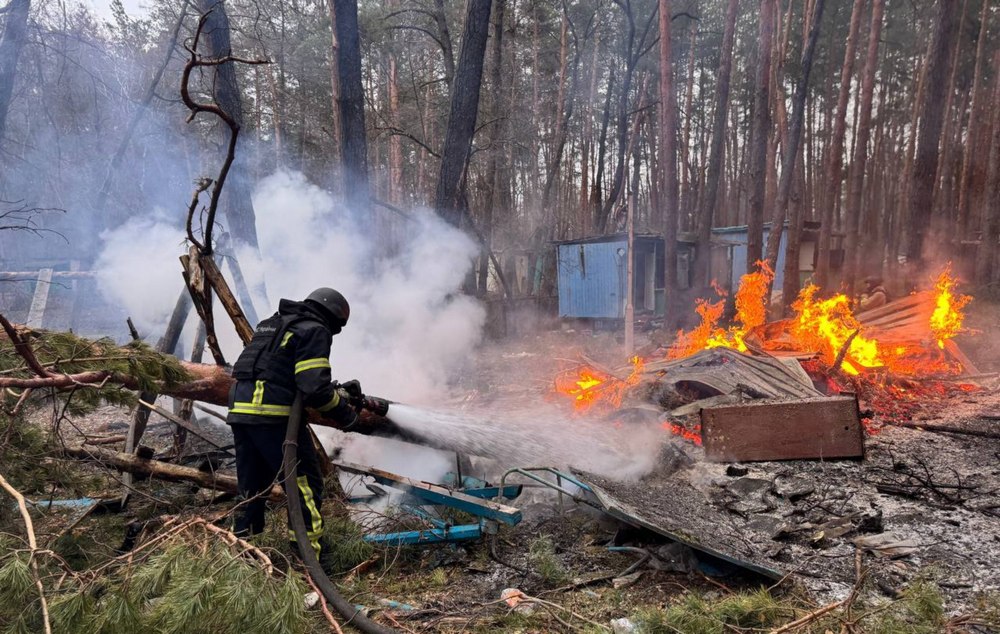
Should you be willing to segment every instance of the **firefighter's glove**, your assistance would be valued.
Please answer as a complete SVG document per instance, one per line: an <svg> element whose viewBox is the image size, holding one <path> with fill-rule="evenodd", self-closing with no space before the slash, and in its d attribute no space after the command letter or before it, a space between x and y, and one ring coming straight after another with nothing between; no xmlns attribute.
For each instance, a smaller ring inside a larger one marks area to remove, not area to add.
<svg viewBox="0 0 1000 634"><path fill-rule="evenodd" d="M354 379L341 384L340 388L347 392L351 400L360 400L364 397L361 385L358 380Z"/></svg>
<svg viewBox="0 0 1000 634"><path fill-rule="evenodd" d="M336 423L334 426L340 429L347 431L353 426L357 426L358 420L358 411L351 404L349 394L342 388L337 388L337 394L339 401L335 407L323 413L324 418L331 419Z"/></svg>

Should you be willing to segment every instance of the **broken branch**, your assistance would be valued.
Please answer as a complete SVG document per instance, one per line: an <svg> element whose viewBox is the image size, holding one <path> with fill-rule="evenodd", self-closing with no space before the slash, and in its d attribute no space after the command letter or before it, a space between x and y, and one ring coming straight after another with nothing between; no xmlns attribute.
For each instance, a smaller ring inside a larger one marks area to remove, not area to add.
<svg viewBox="0 0 1000 634"><path fill-rule="evenodd" d="M235 477L220 474L204 472L196 469L145 458L132 454L122 453L100 448L66 447L63 452L68 457L99 463L125 472L173 482L189 482L205 488L236 494L238 490L237 481ZM274 502L284 498L280 487L276 486L270 490L269 498Z"/></svg>
<svg viewBox="0 0 1000 634"><path fill-rule="evenodd" d="M21 493L11 485L4 477L0 474L0 486L12 496L16 501L25 526L30 550L30 565L39 596L45 634L51 634L52 631L49 616L48 608L43 586L39 575L37 563L35 556L38 550L37 543L30 514L27 508L25 499ZM10 323L5 321L5 328Z"/></svg>

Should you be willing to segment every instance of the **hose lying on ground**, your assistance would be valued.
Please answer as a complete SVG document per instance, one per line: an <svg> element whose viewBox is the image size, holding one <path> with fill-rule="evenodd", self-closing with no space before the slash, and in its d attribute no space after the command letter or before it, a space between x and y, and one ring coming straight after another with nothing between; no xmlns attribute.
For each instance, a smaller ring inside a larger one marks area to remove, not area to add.
<svg viewBox="0 0 1000 634"><path fill-rule="evenodd" d="M396 630L381 625L368 618L350 602L346 600L323 570L316 553L310 545L297 484L297 465L298 433L303 420L302 394L297 392L289 419L283 450L284 485L289 513L289 520L292 526L300 555L309 574L326 599L347 622L351 626L367 634L398 634Z"/></svg>

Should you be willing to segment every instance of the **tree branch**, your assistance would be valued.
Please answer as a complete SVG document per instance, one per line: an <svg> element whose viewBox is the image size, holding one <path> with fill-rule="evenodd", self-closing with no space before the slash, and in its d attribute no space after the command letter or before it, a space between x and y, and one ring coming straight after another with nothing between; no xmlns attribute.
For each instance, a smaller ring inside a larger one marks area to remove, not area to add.
<svg viewBox="0 0 1000 634"><path fill-rule="evenodd" d="M33 372L40 377L49 377L53 375L46 370L38 360L28 342L22 338L20 334L11 323L4 315L0 314L0 323L13 345L18 354L24 359L28 366Z"/></svg>
<svg viewBox="0 0 1000 634"><path fill-rule="evenodd" d="M48 608L43 586L39 575L36 554L38 550L36 538L31 517L26 505L25 499L21 493L16 489L0 474L0 486L12 496L16 501L25 526L30 550L30 565L38 592L41 606L44 630L46 634L51 634L52 631L49 616Z"/></svg>

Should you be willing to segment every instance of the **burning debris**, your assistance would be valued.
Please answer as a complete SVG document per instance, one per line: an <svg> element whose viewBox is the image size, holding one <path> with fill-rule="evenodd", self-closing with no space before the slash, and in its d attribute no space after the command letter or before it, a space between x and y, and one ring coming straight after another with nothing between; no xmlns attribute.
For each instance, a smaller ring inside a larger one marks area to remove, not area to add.
<svg viewBox="0 0 1000 634"><path fill-rule="evenodd" d="M894 414L884 401L914 402L913 394L932 396L967 391L975 387L955 382L960 376L979 373L952 339L963 331L964 309L972 298L957 292L958 281L947 267L938 277L933 290L920 292L866 313L854 314L849 297L841 293L823 299L815 285L806 286L792 305L792 317L768 322L766 297L774 272L762 261L757 271L744 275L735 296L736 315L728 329L721 326L725 302L725 292L717 288L718 301L700 300L696 308L702 322L690 331L679 332L675 343L661 355L666 359L634 357L627 368L607 369L590 363L556 378L556 391L573 399L575 409L580 412L616 410L633 402L659 401L666 413L699 400L717 397L785 399L853 393L860 397L865 408L874 406L873 418L865 427L873 431L882 423L895 421L902 414L912 414L912 407ZM756 363L758 382L745 377L735 385L722 385L688 376L694 367L713 365L727 370L708 370L720 380L741 359L746 368L751 359ZM777 369L779 375L792 373L814 393L800 394L775 391L773 381ZM705 352L726 349L738 353L715 358L706 364ZM670 429L689 435L682 421L670 420ZM670 398L664 398L664 385L672 386Z"/></svg>

